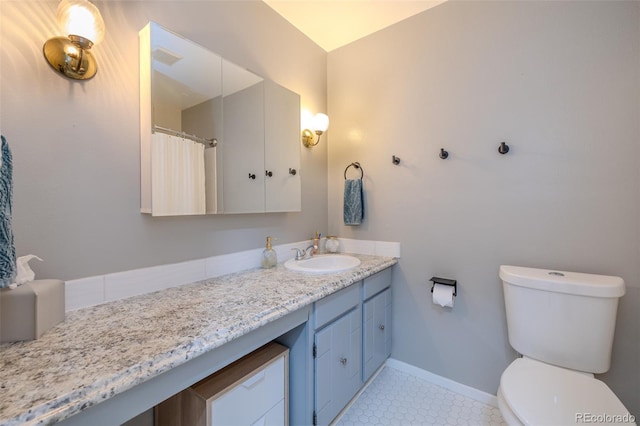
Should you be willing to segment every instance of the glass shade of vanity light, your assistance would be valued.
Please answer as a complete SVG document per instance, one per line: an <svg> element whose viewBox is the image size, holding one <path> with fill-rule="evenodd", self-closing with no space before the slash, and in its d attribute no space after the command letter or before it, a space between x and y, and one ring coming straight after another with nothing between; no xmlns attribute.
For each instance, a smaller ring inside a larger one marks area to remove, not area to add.
<svg viewBox="0 0 640 426"><path fill-rule="evenodd" d="M100 13L96 6L86 0L62 0L57 7L56 16L58 24L63 32L67 37L55 37L47 41L43 48L44 56L53 69L72 79L84 80L92 78L97 73L97 63L89 50L93 45L102 41L105 33L105 25Z"/></svg>
<svg viewBox="0 0 640 426"><path fill-rule="evenodd" d="M313 122L313 126L314 130L316 133L320 132L320 135L321 134L327 130L329 125L329 117L325 114L321 113L317 113L314 117Z"/></svg>
<svg viewBox="0 0 640 426"><path fill-rule="evenodd" d="M69 36L74 35L90 41L94 45L99 43L103 40L105 32L105 25L100 13L96 6L86 0L62 0L58 6L56 13L56 18L58 23L64 34Z"/></svg>
<svg viewBox="0 0 640 426"><path fill-rule="evenodd" d="M320 140L320 136L328 129L329 122L329 118L326 114L320 113L316 113L312 120L312 125L313 131L308 129L304 129L302 133L302 139L304 146L309 147L314 146L318 144ZM314 134L316 135L314 138Z"/></svg>

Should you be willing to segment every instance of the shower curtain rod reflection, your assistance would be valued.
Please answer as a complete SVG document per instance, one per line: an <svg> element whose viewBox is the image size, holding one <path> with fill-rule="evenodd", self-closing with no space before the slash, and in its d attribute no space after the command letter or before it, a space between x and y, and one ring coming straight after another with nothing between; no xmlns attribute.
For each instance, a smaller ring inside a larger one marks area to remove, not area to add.
<svg viewBox="0 0 640 426"><path fill-rule="evenodd" d="M155 134L156 131L174 136L176 136L189 139L196 142L204 144L211 147L217 147L217 139L213 138L212 139L208 139L189 134L184 132L162 127L160 126L154 125L152 130Z"/></svg>

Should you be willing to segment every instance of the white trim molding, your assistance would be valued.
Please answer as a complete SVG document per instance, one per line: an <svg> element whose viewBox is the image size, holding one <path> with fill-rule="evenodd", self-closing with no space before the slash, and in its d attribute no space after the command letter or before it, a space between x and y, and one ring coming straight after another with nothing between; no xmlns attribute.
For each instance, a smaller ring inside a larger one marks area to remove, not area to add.
<svg viewBox="0 0 640 426"><path fill-rule="evenodd" d="M404 372L413 376L427 381L431 383L473 399L477 401L494 407L498 407L497 396L454 381L445 377L437 375L428 371L389 357L386 362L386 366Z"/></svg>

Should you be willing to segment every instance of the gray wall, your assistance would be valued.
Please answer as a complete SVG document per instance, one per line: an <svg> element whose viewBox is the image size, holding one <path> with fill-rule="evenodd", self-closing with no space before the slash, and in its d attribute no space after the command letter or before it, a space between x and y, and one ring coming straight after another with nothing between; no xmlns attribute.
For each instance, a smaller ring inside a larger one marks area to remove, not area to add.
<svg viewBox="0 0 640 426"><path fill-rule="evenodd" d="M60 34L55 22L56 1L0 1L0 130L9 142L14 154L14 202L13 221L18 255L33 253L43 258L43 263L32 262L37 275L65 280L192 259L260 247L268 235L274 235L280 244L313 237L313 231L327 228L326 143L311 150L302 149L301 163L303 213L160 218L153 218L139 213L140 183L138 72L138 32L149 20L153 20L252 70L300 94L302 107L315 111L326 111L326 53L263 3L258 1L96 1L105 21L107 31L105 40L93 49L98 61L98 75L88 82L71 81L52 71L42 56L42 45L49 38Z"/></svg>
<svg viewBox="0 0 640 426"><path fill-rule="evenodd" d="M640 415L640 192L640 2L459 2L453 0L328 54L328 94L331 123L329 134L329 232L346 237L402 242L402 257L394 275L394 358L494 394L502 372L515 356L507 341L503 295L497 269L501 263L623 276L628 293L621 299L611 371L602 377L634 414ZM360 161L365 171L366 219L360 227L345 227L342 222L343 169L352 161ZM452 311L431 304L428 279L435 275L459 280L459 293ZM496 152L500 141L507 141L512 150L505 157ZM446 162L437 158L441 146L450 152ZM391 163L392 154L402 158L399 167Z"/></svg>

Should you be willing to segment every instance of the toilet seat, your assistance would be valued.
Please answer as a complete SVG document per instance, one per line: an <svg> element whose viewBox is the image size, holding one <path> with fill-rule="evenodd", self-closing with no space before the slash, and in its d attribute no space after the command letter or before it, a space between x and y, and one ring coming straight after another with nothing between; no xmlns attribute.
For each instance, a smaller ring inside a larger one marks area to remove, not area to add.
<svg viewBox="0 0 640 426"><path fill-rule="evenodd" d="M587 416L598 416L599 423L632 423L634 419L615 395L604 382L587 375L527 358L519 358L509 365L501 376L500 389L505 402L522 423L526 425L551 425L585 423L594 423L587 420Z"/></svg>

